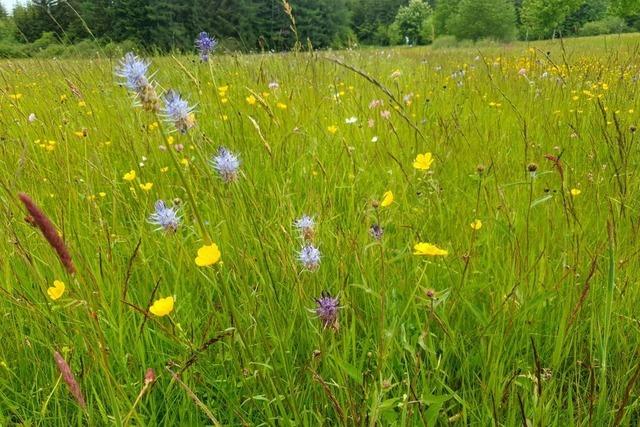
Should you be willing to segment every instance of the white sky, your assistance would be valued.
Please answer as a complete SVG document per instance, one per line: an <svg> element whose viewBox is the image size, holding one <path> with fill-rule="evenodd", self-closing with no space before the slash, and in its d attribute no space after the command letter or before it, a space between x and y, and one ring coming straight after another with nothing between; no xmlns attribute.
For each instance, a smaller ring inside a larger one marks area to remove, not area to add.
<svg viewBox="0 0 640 427"><path fill-rule="evenodd" d="M10 12L16 4L21 3L19 4L23 4L27 1L25 0L0 0L0 3Z"/></svg>

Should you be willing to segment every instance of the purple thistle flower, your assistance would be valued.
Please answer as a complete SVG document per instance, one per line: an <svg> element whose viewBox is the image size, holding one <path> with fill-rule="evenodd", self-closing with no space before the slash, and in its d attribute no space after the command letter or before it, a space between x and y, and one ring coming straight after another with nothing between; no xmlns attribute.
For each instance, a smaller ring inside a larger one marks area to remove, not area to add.
<svg viewBox="0 0 640 427"><path fill-rule="evenodd" d="M169 232L175 232L180 224L181 219L176 208L171 207L167 207L163 200L158 200L155 204L155 212L150 215L148 221L150 223L158 226L157 230L163 230Z"/></svg>
<svg viewBox="0 0 640 427"><path fill-rule="evenodd" d="M306 240L312 240L315 230L315 222L314 218L307 215L304 215L298 219L294 222L294 226L302 233L302 237Z"/></svg>
<svg viewBox="0 0 640 427"><path fill-rule="evenodd" d="M337 328L338 325L337 320L340 307L339 298L333 297L326 291L321 294L321 297L316 299L316 314L323 324L324 328L330 327Z"/></svg>
<svg viewBox="0 0 640 427"><path fill-rule="evenodd" d="M211 166L226 183L231 182L237 179L240 162L239 157L224 147L219 147L217 153L210 161Z"/></svg>
<svg viewBox="0 0 640 427"><path fill-rule="evenodd" d="M298 259L308 271L315 271L319 267L321 259L321 255L319 250L311 244L306 244L300 251L298 255Z"/></svg>
<svg viewBox="0 0 640 427"><path fill-rule="evenodd" d="M147 74L150 63L138 57L130 51L121 59L115 71L115 75L125 80L123 84L131 91L135 94L135 100L134 105L141 105L147 111L154 112L158 112L160 107L160 100L154 86L149 80Z"/></svg>
<svg viewBox="0 0 640 427"><path fill-rule="evenodd" d="M124 79L124 85L130 90L137 93L141 91L146 86L149 84L147 74L150 63L140 58L131 52L128 52L120 61L118 66L115 71L116 76Z"/></svg>
<svg viewBox="0 0 640 427"><path fill-rule="evenodd" d="M200 58L202 62L208 62L210 53L212 53L216 48L218 44L217 40L213 36L209 36L208 33L203 31L204 32L199 33L198 37L196 38L195 45L198 51Z"/></svg>
<svg viewBox="0 0 640 427"><path fill-rule="evenodd" d="M384 232L383 228L378 224L374 224L370 227L369 231L370 235L376 240L381 240L382 236L383 236Z"/></svg>
<svg viewBox="0 0 640 427"><path fill-rule="evenodd" d="M175 128L183 134L187 134L187 131L195 125L195 119L193 113L193 107L190 107L187 101L181 97L181 96L176 90L169 90L164 97L164 104L163 113L167 122L171 123Z"/></svg>

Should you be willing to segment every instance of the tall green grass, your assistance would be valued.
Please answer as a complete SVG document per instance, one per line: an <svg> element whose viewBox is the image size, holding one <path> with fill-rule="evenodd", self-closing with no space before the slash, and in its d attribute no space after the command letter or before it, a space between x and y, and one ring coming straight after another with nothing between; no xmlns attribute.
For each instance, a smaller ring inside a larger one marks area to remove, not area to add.
<svg viewBox="0 0 640 427"><path fill-rule="evenodd" d="M0 63L0 200L2 204L0 259L0 425L548 425L637 425L638 276L639 176L637 35L433 51L427 48L216 57L202 65L194 57L154 58L155 79L164 90L175 88L196 105L197 127L168 144L158 118L133 107L127 91L117 85L111 60L20 60ZM38 230L31 225L16 194L27 192L54 221L71 253L78 272L70 277ZM318 221L315 240L324 257L317 272L304 272L295 258L302 242L292 222L305 212ZM174 235L157 232L147 219L157 198L180 204L184 223ZM221 144L241 155L241 179L225 185L207 163ZM325 329L314 313L315 299L325 290L340 297L339 330ZM53 359L56 350L68 361L88 405L82 410L68 390ZM193 259L205 241L195 214L222 253L222 264L198 268ZM145 314L152 300L171 295L176 297L174 312L164 318ZM418 257L411 252L417 242L431 242L450 252L445 258ZM411 167L416 154L432 152L436 160L427 173ZM64 296L53 302L46 293L55 279L67 284ZM378 222L385 230L380 243L370 236L369 227ZM391 207L375 207L388 189L396 196ZM145 387L145 372L152 367L157 379ZM134 182L122 180L129 170L137 171ZM475 232L469 225L478 218L484 224ZM368 108L373 99L384 100L382 107ZM138 185L153 182L148 193Z"/></svg>

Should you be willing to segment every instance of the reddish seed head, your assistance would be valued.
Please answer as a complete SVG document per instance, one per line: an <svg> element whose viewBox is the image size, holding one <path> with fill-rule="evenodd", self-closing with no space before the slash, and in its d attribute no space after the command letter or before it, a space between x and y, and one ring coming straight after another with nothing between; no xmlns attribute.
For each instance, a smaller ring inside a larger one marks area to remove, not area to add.
<svg viewBox="0 0 640 427"><path fill-rule="evenodd" d="M70 367L59 352L55 351L54 356L55 361L64 381L67 385L70 391L74 398L81 407L84 408L86 407L86 403L80 389L80 387L75 378L72 372Z"/></svg>
<svg viewBox="0 0 640 427"><path fill-rule="evenodd" d="M152 368L148 368L145 374L144 382L146 386L147 385L152 383L156 380L156 376L154 371Z"/></svg>
<svg viewBox="0 0 640 427"><path fill-rule="evenodd" d="M72 275L76 270L69 253L64 242L57 232L56 228L46 215L33 201L26 193L19 193L19 198L29 213L31 222L37 226L41 231L44 237L57 253L61 262L67 271Z"/></svg>

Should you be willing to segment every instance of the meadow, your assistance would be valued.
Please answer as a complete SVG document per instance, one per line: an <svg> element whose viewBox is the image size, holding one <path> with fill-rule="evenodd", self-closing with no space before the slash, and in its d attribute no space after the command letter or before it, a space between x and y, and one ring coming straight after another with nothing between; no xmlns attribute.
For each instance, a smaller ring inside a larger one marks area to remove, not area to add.
<svg viewBox="0 0 640 427"><path fill-rule="evenodd" d="M0 425L429 425L569 426L636 425L640 422L639 288L639 209L638 92L640 35L475 46L453 49L406 48L254 55L217 55L202 63L195 55L149 58L146 86L125 85L119 59L0 61L0 199L2 206L0 262Z"/></svg>

